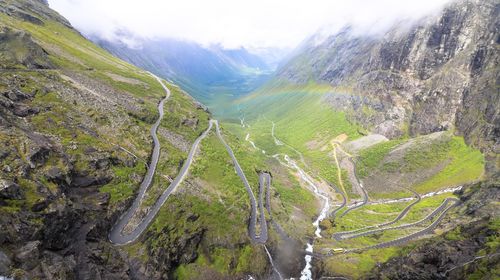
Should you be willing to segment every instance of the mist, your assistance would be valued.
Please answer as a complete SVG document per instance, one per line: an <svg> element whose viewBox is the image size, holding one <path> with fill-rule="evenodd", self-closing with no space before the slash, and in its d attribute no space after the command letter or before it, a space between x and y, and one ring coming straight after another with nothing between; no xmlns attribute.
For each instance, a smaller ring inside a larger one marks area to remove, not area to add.
<svg viewBox="0 0 500 280"><path fill-rule="evenodd" d="M332 34L347 23L360 30L368 32L378 32L382 31L398 20L415 20L427 15L438 12L451 0L309 0L305 1L271 0L238 1L232 0L183 0L179 1L151 0L134 1L126 0L49 0L50 6L70 20L75 27L85 34L112 41L120 41L132 47L140 47L140 41L133 38L155 39L170 38L193 41L203 45L219 44L226 48L246 47L251 48L293 48L305 38L319 31L324 35Z"/></svg>

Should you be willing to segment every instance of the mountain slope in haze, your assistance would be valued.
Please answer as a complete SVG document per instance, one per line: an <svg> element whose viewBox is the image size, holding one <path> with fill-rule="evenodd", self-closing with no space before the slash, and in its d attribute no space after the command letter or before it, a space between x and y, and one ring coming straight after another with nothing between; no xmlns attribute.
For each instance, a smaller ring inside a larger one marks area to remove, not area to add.
<svg viewBox="0 0 500 280"><path fill-rule="evenodd" d="M329 104L335 109L346 112L350 120L361 125L366 129L393 138L407 135L411 136L452 129L465 136L468 142L485 149L487 153L498 153L499 101L498 89L499 73L498 47L499 43L499 10L497 1L454 1L438 16L431 16L414 23L400 22L384 34L366 35L348 26L336 34L319 40L314 36L295 51L295 56L285 65L277 70L277 76L261 89L262 94L254 94L255 98L242 99L243 107L246 100L253 102L271 92L288 87L306 87L313 82L322 86L329 94L323 98L325 104Z"/></svg>
<svg viewBox="0 0 500 280"><path fill-rule="evenodd" d="M456 128L457 132L465 136L468 142L483 148L490 153L498 153L500 97L498 93L499 75L499 5L497 1L474 0L453 2L438 16L432 16L410 24L401 22L382 35L364 35L358 30L348 27L336 34L319 41L314 37L299 50L294 58L278 71L277 80L300 85L312 80L333 87L332 92L324 100L334 108L348 112L350 119L377 133L393 138L405 135L417 135Z"/></svg>
<svg viewBox="0 0 500 280"><path fill-rule="evenodd" d="M95 37L91 37L96 43L122 59L174 81L180 85L197 99L210 106L217 106L226 100L230 100L254 90L265 82L273 70L273 65L277 62L270 55L270 64L258 55L252 53L244 48L234 49L225 49L220 46L203 47L195 43L172 39L150 40L138 40L137 47L132 48L124 43L105 40ZM217 113L218 109L213 109Z"/></svg>

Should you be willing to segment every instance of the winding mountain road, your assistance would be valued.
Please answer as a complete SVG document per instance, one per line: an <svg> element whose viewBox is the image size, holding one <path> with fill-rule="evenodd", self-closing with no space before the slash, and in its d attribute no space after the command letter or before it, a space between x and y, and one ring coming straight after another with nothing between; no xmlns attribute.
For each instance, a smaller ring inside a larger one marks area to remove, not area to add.
<svg viewBox="0 0 500 280"><path fill-rule="evenodd" d="M344 217L347 214L352 211L360 208L364 206L368 203L368 195L365 189L360 182L360 186L363 194L363 201L360 203L346 209L339 217L340 218Z"/></svg>
<svg viewBox="0 0 500 280"><path fill-rule="evenodd" d="M218 138L222 142L231 158L236 172L240 178L244 185L250 198L251 212L250 216L249 229L249 234L252 241L258 243L264 244L268 238L267 221L266 223L265 215L262 203L262 199L263 181L267 178L270 183L270 178L269 174L265 173L261 173L259 176L260 189L259 193L261 194L259 205L260 211L260 233L258 236L256 232L257 216L257 204L255 196L246 177L233 152L230 146L226 142L223 137L218 123L217 121L213 120L216 126L216 130Z"/></svg>
<svg viewBox="0 0 500 280"><path fill-rule="evenodd" d="M415 222L392 227L388 227L371 230L365 232L357 233L351 235L345 236L341 239L350 239L368 235L372 235L383 231L392 230L398 230L413 227L418 226L432 219L437 215L440 213L442 213L449 203L453 201L454 202L455 202L459 201L455 198L446 198L443 202L442 204L421 220Z"/></svg>
<svg viewBox="0 0 500 280"><path fill-rule="evenodd" d="M139 208L146 192L151 185L154 177L160 154L160 143L157 136L157 131L164 114L163 106L171 94L169 90L158 77L152 74L162 86L166 93L166 97L160 101L158 105L159 117L152 127L150 131L154 144L150 163L147 167L147 172L139 188L139 192L132 205L117 221L114 225L109 234L109 241L117 245L124 245L135 241L146 230L170 195L184 179L193 161L194 156L200 143L208 134L215 123L216 129L216 133L219 139L225 147L232 160L236 172L244 184L250 198L251 209L248 229L250 238L253 242L263 244L265 250L270 261L272 267L279 279L283 279L279 271L275 266L271 255L265 244L268 239L268 232L267 223L265 215L265 207L271 217L270 200L270 191L271 177L269 173L263 172L259 173L259 199L258 204L260 215L260 233L258 236L256 231L257 219L256 199L248 181L231 148L226 142L223 137L217 120L210 120L208 128L195 140L181 169L176 177L134 229L128 233L124 233L124 229L130 222L132 218ZM272 220L275 227L279 234L288 238L282 229L276 222ZM266 192L266 205L264 208L264 192Z"/></svg>
<svg viewBox="0 0 500 280"><path fill-rule="evenodd" d="M341 168L338 161L336 154L336 150L337 148L343 152L343 153L349 157L348 159L352 165L354 169L353 172L353 177L355 178L356 182L360 189L361 189L363 198L362 203L358 204L355 205L346 209L339 217L339 219L343 217L353 210L358 209L364 206L368 203L368 194L367 192L358 178L357 179L356 172L356 165L352 159L350 154L346 153L341 147L338 143L334 146L334 155L336 164L338 169L338 173L339 181L341 184L343 191L345 191L345 188L343 186L341 172Z"/></svg>
<svg viewBox="0 0 500 280"><path fill-rule="evenodd" d="M271 182L271 178L270 174L266 173L262 173L266 176L267 180L266 189L266 203L265 207L268 213L270 218L270 222L271 222L275 230L280 236L283 240L285 240L289 239L289 237L283 229L273 218L271 211L271 202L270 195L271 189L270 191Z"/></svg>
<svg viewBox="0 0 500 280"><path fill-rule="evenodd" d="M358 252L370 249L378 249L400 245L412 240L428 234L431 234L445 216L448 211L453 208L457 206L460 202L457 198L447 198L439 208L445 207L448 203L449 202L453 201L454 203L444 209L438 217L427 227L421 230L402 237L394 240L389 241L376 244L375 245L362 248L348 250L347 253L352 252ZM400 228L399 226L394 228ZM418 223L422 221L416 222Z"/></svg>
<svg viewBox="0 0 500 280"><path fill-rule="evenodd" d="M354 230L334 233L332 238L338 241L346 240L374 234L388 230L399 230L407 228L421 226L424 222L433 221L430 225L418 231L396 239L389 241L362 248L348 249L343 251L342 253L360 252L365 250L372 249L389 247L403 244L409 241L433 232L449 210L458 205L459 201L455 198L446 198L442 204L421 220L411 223L388 227L396 223L405 217L412 208L422 200L422 196L418 193L410 189L407 189L415 195L415 200L406 206L393 220L386 222ZM343 187L339 164L336 155L337 147L350 158L348 159L356 166L352 160L351 156L342 149L339 143L333 143L334 155L339 173L339 178L343 191L334 185L329 183L332 188L343 197L343 202L329 214L334 218L341 210L345 208L348 200ZM339 217L340 218L352 211L360 208L368 204L369 197L367 192L357 177L354 168L354 176L362 191L363 201L345 210ZM267 181L267 188L266 207L272 221L270 206L270 176L266 173ZM277 147L287 144L280 140L274 135L275 126L274 122L272 122L271 134ZM260 188L260 201L259 205L262 215L262 187L265 181L262 173L259 178ZM307 266L303 271L301 279L310 279L310 267ZM308 244L309 259L313 255L321 258L321 254L312 254L312 245ZM235 162L236 170L240 169L235 158L227 144L225 145ZM289 164L284 164L278 159L277 155L272 156L280 161L281 164L291 167L289 158L285 154L285 159ZM242 172L238 172L247 187L249 189L248 183ZM255 209L255 199L252 194L253 205L252 209ZM332 249L327 255L328 256L335 254ZM305 261L310 266L310 259ZM252 218L254 225L256 218ZM453 204L449 205L452 201Z"/></svg>
<svg viewBox="0 0 500 280"><path fill-rule="evenodd" d="M411 191L416 197L416 200L411 203L404 208L398 215L396 218L391 221L382 223L375 225L369 226L362 228L354 230L334 233L332 237L338 241L345 239L347 239L343 237L353 234L367 230L375 228L380 228L388 226L393 224L405 217L412 207L421 201L421 195L414 191L410 189L407 190Z"/></svg>
<svg viewBox="0 0 500 280"><path fill-rule="evenodd" d="M268 238L267 222L265 216L263 198L265 186L266 184L269 191L271 179L269 173L259 173L259 203L258 203L260 214L260 235L256 234L257 214L257 203L255 197L246 177L233 152L229 145L225 141L220 130L219 124L217 120L210 120L208 128L195 140L179 173L135 228L130 233L124 233L124 229L130 222L132 218L140 206L146 192L152 184L159 158L161 149L157 134L158 128L164 115L163 105L171 95L170 91L157 76L151 74L162 86L166 93L166 97L160 101L158 105L159 117L151 128L150 133L153 139L153 149L151 157L151 161L148 167L147 172L139 188L139 192L132 205L117 221L112 228L108 236L110 241L117 245L123 245L133 242L144 232L154 219L163 205L171 194L185 178L192 163L195 154L201 141L206 137L215 123L218 138L223 143L232 159L235 169L245 186L250 198L251 210L249 226L249 234L252 241L264 244ZM268 196L267 200L268 204L270 200Z"/></svg>
<svg viewBox="0 0 500 280"><path fill-rule="evenodd" d="M331 237L338 241L349 239L352 239L363 236L369 235L388 230L394 230L407 228L416 226L432 219L436 215L443 210L450 200L446 199L443 204L433 211L433 212L423 219L414 223L401 225L394 227L386 227L396 223L407 215L411 208L421 201L421 195L411 189L407 189L415 195L416 200L408 205L400 212L396 218L390 221L354 230L334 233ZM363 195L363 202L354 206L349 208L338 217L341 218L353 210L358 209L364 206L368 203L368 194L356 175L356 169L354 169L354 177L361 188ZM346 199L344 195L344 200L342 204L331 213L331 216L335 217L336 213L340 211L345 205ZM340 144L335 143L334 150L335 151L338 146L340 149ZM356 166L349 156L349 159L355 168ZM342 194L339 189L332 185L337 191ZM351 156L345 152L344 152L346 155ZM341 168L338 164L337 168ZM340 175L339 178L341 180Z"/></svg>
<svg viewBox="0 0 500 280"><path fill-rule="evenodd" d="M333 184L329 182L328 184L338 193L342 196L343 201L342 201L341 205L334 209L330 214L331 217L334 218L335 218L336 214L345 207L347 203L347 199L345 195L338 187Z"/></svg>
<svg viewBox="0 0 500 280"><path fill-rule="evenodd" d="M112 243L119 244L125 244L133 241L144 231L148 224L141 223L132 233L125 235L121 233L139 207L147 190L150 186L155 173L160 153L160 144L157 135L157 131L164 114L163 105L171 96L170 90L164 85L158 77L154 76L163 87L166 93L166 97L160 101L158 105L159 117L151 128L150 133L153 139L153 149L151 157L151 162L148 167L147 172L140 186L138 195L129 209L125 214L121 216L109 234L109 238Z"/></svg>
<svg viewBox="0 0 500 280"><path fill-rule="evenodd" d="M433 219L436 215L440 214L436 220L430 225L424 229L419 231L392 241L384 242L366 248L346 250L344 253L355 252L370 249L388 247L403 243L428 233L437 226L447 212L458 203L458 200L454 198L446 198L443 203L428 215L419 221L392 227L387 227L396 223L406 216L413 206L420 202L422 198L422 196L416 192L410 189L407 189L415 195L416 200L405 207L398 215L395 219L387 222L350 231L338 232L333 234L331 237L338 241L346 240L374 234L388 230L398 230L418 226ZM356 176L355 177L362 188L364 194L363 199L363 203L347 209L339 218L342 217L352 210L360 208L368 203L368 196L365 189L364 189ZM333 216L344 207L344 203L332 212ZM450 206L447 205L452 201L456 202Z"/></svg>
<svg viewBox="0 0 500 280"><path fill-rule="evenodd" d="M150 186L155 173L160 153L160 144L157 135L157 130L164 114L163 109L164 102L170 97L170 91L158 77L154 76L166 91L167 95L158 105L159 117L151 129L151 135L154 141L154 145L150 164L146 174L140 186L139 193L132 205L117 221L109 234L109 240L113 243L119 245L127 244L134 241L146 230L170 195L184 179L193 161L193 158L201 141L207 136L212 127L213 122L211 121L208 128L195 140L179 173L160 197L150 209L146 215L135 228L129 233L123 233L124 229L130 221L134 214L139 208L146 192Z"/></svg>
<svg viewBox="0 0 500 280"><path fill-rule="evenodd" d="M457 206L461 202L455 198L446 198L441 205L426 217L416 222L399 226L382 229L375 230L361 233L349 238L353 238L377 233L378 232L386 230L394 230L417 226L424 222L431 219L439 214L437 218L428 226L418 231L396 239L384 242L378 243L374 245L361 248L350 249L342 251L340 254L354 253L354 252L358 253L366 250L373 249L378 249L402 245L414 239L424 236L428 234L432 234L434 230L445 216L448 211ZM336 253L332 250L325 255L328 256L332 256L340 253ZM448 206L449 202L453 202L452 204Z"/></svg>

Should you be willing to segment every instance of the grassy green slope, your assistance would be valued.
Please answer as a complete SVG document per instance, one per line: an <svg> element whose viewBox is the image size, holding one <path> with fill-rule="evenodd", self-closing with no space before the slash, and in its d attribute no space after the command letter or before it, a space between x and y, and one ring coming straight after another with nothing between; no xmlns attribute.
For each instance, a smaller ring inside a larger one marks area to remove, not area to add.
<svg viewBox="0 0 500 280"><path fill-rule="evenodd" d="M300 157L297 151L303 154L310 171L332 182L337 183L337 171L334 160L329 154L331 150L329 141L339 135L344 134L351 140L358 138L363 128L349 122L343 112L333 110L322 101L326 93L330 93L334 90L329 86L312 82L305 86L275 83L268 86L251 95L244 98L236 104L232 119L226 119L235 134L239 134L243 137L248 133L257 146L271 155L284 152L299 161ZM275 136L288 145L277 146L271 134L272 122L275 122ZM242 131L238 118L245 118L245 122L251 126Z"/></svg>
<svg viewBox="0 0 500 280"><path fill-rule="evenodd" d="M420 193L427 193L449 187L453 187L479 180L484 172L484 157L479 151L467 146L464 142L463 138L446 133L438 138L428 142L426 136L413 139L400 139L378 144L359 152L358 170L358 176L366 181L372 180L376 177L385 178L390 182L390 178L399 177L399 187L411 188ZM373 197L382 197L387 196L387 190L379 189L381 193L373 192ZM386 185L395 185L391 182Z"/></svg>
<svg viewBox="0 0 500 280"><path fill-rule="evenodd" d="M285 152L296 159L300 156L287 146L276 146L271 134L272 121L275 121L275 136L290 146L302 153L312 171L337 184L335 164L331 155L331 147L328 142L340 134L346 134L346 142L356 139L367 131L348 120L345 112L335 111L323 101L325 94L336 91L327 85L318 84L311 82L305 85L292 85L278 82L274 82L255 93L242 99L236 104L232 119L227 120L232 126L234 133L240 133L241 137L250 132L250 138L259 147L265 150L269 154L281 153ZM484 169L484 158L479 151L467 146L461 137L455 136L440 140L430 141L414 145L407 151L403 157L391 162L383 162L384 157L397 147L411 141L406 137L379 144L358 153L358 173L361 178L367 177L369 173L375 176L378 172L407 173L417 173L423 170L437 169L432 174L422 180L407 184L400 184L405 187L413 187L422 192L426 192L474 181L481 177ZM242 130L237 118L244 118L250 126Z"/></svg>

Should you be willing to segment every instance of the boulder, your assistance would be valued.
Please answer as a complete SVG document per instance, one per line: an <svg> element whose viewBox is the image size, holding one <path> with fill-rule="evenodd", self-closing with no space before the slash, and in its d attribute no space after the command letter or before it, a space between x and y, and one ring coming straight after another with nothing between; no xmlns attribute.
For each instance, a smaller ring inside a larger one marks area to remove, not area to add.
<svg viewBox="0 0 500 280"><path fill-rule="evenodd" d="M16 105L13 112L14 114L15 115L19 117L26 117L32 115L38 114L40 111L40 109L36 107L31 107L24 105Z"/></svg>
<svg viewBox="0 0 500 280"><path fill-rule="evenodd" d="M0 275L9 275L10 273L10 267L12 263L12 262L8 256L3 252L0 249Z"/></svg>
<svg viewBox="0 0 500 280"><path fill-rule="evenodd" d="M38 25L43 25L43 21L30 13L28 13L19 9L13 5L7 7L7 14L20 19L27 22Z"/></svg>
<svg viewBox="0 0 500 280"><path fill-rule="evenodd" d="M9 165L5 165L2 170L3 172L8 173L12 172L12 169Z"/></svg>
<svg viewBox="0 0 500 280"><path fill-rule="evenodd" d="M112 179L106 176L77 176L75 177L74 177L71 183L71 187L81 188L84 187L97 186L104 185L110 182L111 180Z"/></svg>
<svg viewBox="0 0 500 280"><path fill-rule="evenodd" d="M15 89L12 90L4 93L4 96L11 100L15 102L21 101L32 98L33 96L29 94L27 94L19 90Z"/></svg>
<svg viewBox="0 0 500 280"><path fill-rule="evenodd" d="M15 31L8 28L0 29L0 51L3 55L0 59L0 65L6 68L16 67L20 64L30 69L50 69L54 68L46 51L32 39L31 34L21 31ZM29 19L36 22L36 17L29 17L29 14L21 13L16 16L22 16L24 20Z"/></svg>
<svg viewBox="0 0 500 280"><path fill-rule="evenodd" d="M1 179L0 182L0 198L5 199L9 199L20 200L24 198L24 194L20 186L12 181L8 180Z"/></svg>
<svg viewBox="0 0 500 280"><path fill-rule="evenodd" d="M69 179L67 175L64 171L57 167L52 167L46 172L45 177L50 181L55 183L59 185L68 185L69 183Z"/></svg>
<svg viewBox="0 0 500 280"><path fill-rule="evenodd" d="M49 201L47 200L43 200L41 201L36 203L32 206L31 210L34 212L39 212L43 210L48 207Z"/></svg>
<svg viewBox="0 0 500 280"><path fill-rule="evenodd" d="M0 151L0 160L2 160L6 158L10 155L10 151L4 150L2 151Z"/></svg>
<svg viewBox="0 0 500 280"><path fill-rule="evenodd" d="M196 118L184 118L181 122L182 125L187 126L192 128L196 128L199 122L200 121Z"/></svg>
<svg viewBox="0 0 500 280"><path fill-rule="evenodd" d="M21 267L26 270L30 270L37 266L39 262L40 248L40 246L41 242L37 240L38 241L33 241L29 242L18 250L16 252L15 257L15 261L19 263L20 263Z"/></svg>
<svg viewBox="0 0 500 280"><path fill-rule="evenodd" d="M30 164L30 167L33 168L38 167L44 164L48 158L50 151L50 147L49 147L42 145L31 145L29 151L27 158Z"/></svg>

